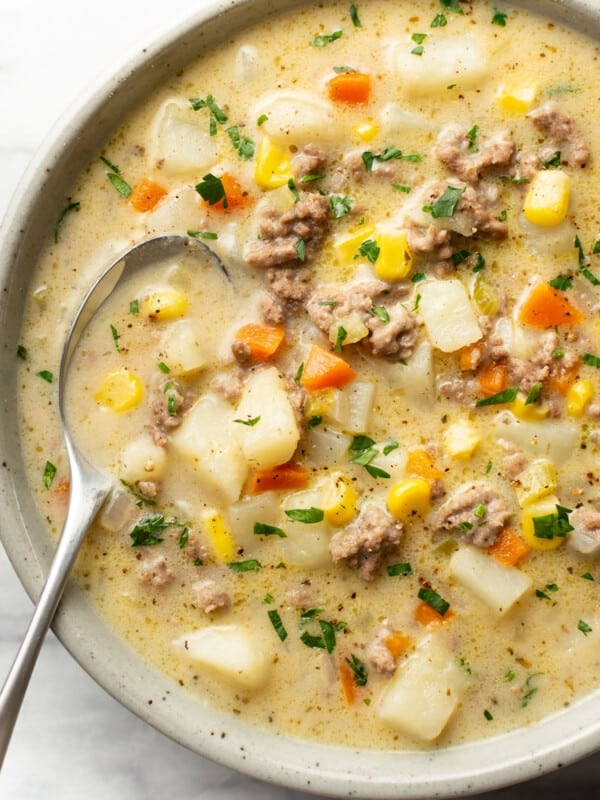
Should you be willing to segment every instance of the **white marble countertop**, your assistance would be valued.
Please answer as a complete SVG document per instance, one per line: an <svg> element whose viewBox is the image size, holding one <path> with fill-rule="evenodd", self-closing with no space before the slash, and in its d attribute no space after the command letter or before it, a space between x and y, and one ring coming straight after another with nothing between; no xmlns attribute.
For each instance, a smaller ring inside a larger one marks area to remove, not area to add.
<svg viewBox="0 0 600 800"><path fill-rule="evenodd" d="M145 800L168 797L180 800L298 800L306 795L258 782L211 763L175 744L136 718L99 688L50 634L38 662L0 779L0 796L5 800ZM153 35L201 7L203 0L108 0L96 3L65 0L1 0L0 15L0 217L4 214L13 192L34 151L58 116L93 80L152 39ZM31 604L13 572L4 552L0 547L0 681L8 668L31 613ZM542 793L547 800L574 797L586 792L593 797L600 784L600 757L513 789L503 789L484 797L499 800L522 800Z"/></svg>

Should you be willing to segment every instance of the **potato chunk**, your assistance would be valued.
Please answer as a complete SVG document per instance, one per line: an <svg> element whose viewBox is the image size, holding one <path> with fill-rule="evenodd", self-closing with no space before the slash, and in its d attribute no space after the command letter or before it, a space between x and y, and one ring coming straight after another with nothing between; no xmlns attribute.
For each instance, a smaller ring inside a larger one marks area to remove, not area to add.
<svg viewBox="0 0 600 800"><path fill-rule="evenodd" d="M376 713L388 725L422 741L431 741L439 736L457 707L468 686L468 676L457 660L435 637L431 636L425 639L411 656L399 667L382 694Z"/></svg>
<svg viewBox="0 0 600 800"><path fill-rule="evenodd" d="M482 333L474 311L465 288L459 279L425 281L418 290L421 295L420 311L433 346L444 352L452 352L480 340Z"/></svg>
<svg viewBox="0 0 600 800"><path fill-rule="evenodd" d="M531 579L517 568L502 565L495 559L486 553L471 547L465 547L456 551L450 559L450 570L455 579L466 587L494 611L499 615L505 614L522 596L532 585Z"/></svg>

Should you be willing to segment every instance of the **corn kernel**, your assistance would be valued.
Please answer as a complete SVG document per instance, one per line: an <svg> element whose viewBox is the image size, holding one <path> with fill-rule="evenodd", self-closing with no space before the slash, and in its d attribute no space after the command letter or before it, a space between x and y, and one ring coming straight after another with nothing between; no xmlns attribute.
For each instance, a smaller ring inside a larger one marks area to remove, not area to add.
<svg viewBox="0 0 600 800"><path fill-rule="evenodd" d="M544 403L532 403L526 404L526 396L519 393L513 402L510 407L516 417L524 421L537 421L547 418L550 408Z"/></svg>
<svg viewBox="0 0 600 800"><path fill-rule="evenodd" d="M422 478L408 478L400 481L391 488L387 497L387 505L391 514L402 522L407 522L415 513L423 516L429 511L431 499L431 487L430 482Z"/></svg>
<svg viewBox="0 0 600 800"><path fill-rule="evenodd" d="M581 417L592 399L594 394L593 386L591 382L585 379L578 379L569 387L566 397L566 410L568 415L574 417Z"/></svg>
<svg viewBox="0 0 600 800"><path fill-rule="evenodd" d="M142 311L150 318L156 321L172 319L182 316L186 313L188 304L186 296L182 292L170 288L166 288L150 293L144 297L142 303Z"/></svg>
<svg viewBox="0 0 600 800"><path fill-rule="evenodd" d="M413 255L404 232L392 231L386 231L378 234L376 238L380 251L374 266L375 273L381 280L392 282L400 281L408 276L413 266Z"/></svg>
<svg viewBox="0 0 600 800"><path fill-rule="evenodd" d="M345 525L355 518L358 513L358 496L353 486L348 478L340 473L334 473L329 477L327 485L323 494L323 510L325 518L330 525L339 526Z"/></svg>
<svg viewBox="0 0 600 800"><path fill-rule="evenodd" d="M207 512L203 518L204 529L215 557L219 562L226 563L232 561L235 555L235 543L232 535L226 525L222 515L217 512Z"/></svg>
<svg viewBox="0 0 600 800"><path fill-rule="evenodd" d="M460 420L448 426L444 432L443 438L445 450L450 457L464 459L469 458L477 448L481 440L476 428L471 422L466 420Z"/></svg>
<svg viewBox="0 0 600 800"><path fill-rule="evenodd" d="M360 140L364 142L370 142L376 137L379 131L379 127L373 123L367 122L353 128L353 131Z"/></svg>
<svg viewBox="0 0 600 800"><path fill-rule="evenodd" d="M523 211L525 216L529 222L544 227L551 227L559 225L565 218L568 210L570 195L570 177L560 169L550 169L537 172L530 185L524 202Z"/></svg>
<svg viewBox="0 0 600 800"><path fill-rule="evenodd" d="M255 180L260 187L266 189L274 189L285 185L293 176L289 148L280 146L263 136L259 142L256 155Z"/></svg>
<svg viewBox="0 0 600 800"><path fill-rule="evenodd" d="M536 82L530 82L515 86L510 86L503 83L498 89L497 96L497 101L503 111L516 115L526 113L533 103L536 97L538 87Z"/></svg>
<svg viewBox="0 0 600 800"><path fill-rule="evenodd" d="M364 225L348 235L337 238L334 243L334 248L338 262L342 265L352 264L361 244L374 236L375 230L373 226Z"/></svg>
<svg viewBox="0 0 600 800"><path fill-rule="evenodd" d="M95 396L95 400L101 405L119 412L125 411L138 405L143 397L143 387L141 381L132 373L125 369L121 369L107 374L104 378Z"/></svg>
<svg viewBox="0 0 600 800"><path fill-rule="evenodd" d="M514 484L515 491L520 506L523 507L554 493L557 486L556 468L553 462L546 459L537 459L521 472Z"/></svg>
<svg viewBox="0 0 600 800"><path fill-rule="evenodd" d="M521 529L522 535L527 544L534 549L541 551L547 551L556 549L562 545L565 541L565 537L555 536L551 538L544 538L535 535L534 518L545 517L549 515L557 514L557 505L560 505L555 495L550 495L534 503L528 505L523 509L521 517Z"/></svg>

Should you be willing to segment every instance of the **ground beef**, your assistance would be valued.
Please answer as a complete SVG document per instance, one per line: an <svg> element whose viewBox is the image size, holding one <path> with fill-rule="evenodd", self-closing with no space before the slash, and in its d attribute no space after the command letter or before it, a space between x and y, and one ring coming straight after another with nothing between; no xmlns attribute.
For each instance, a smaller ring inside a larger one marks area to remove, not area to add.
<svg viewBox="0 0 600 800"><path fill-rule="evenodd" d="M169 376L162 376L152 385L152 416L151 429L154 443L163 447L167 444L169 433L181 425L184 413L192 406L193 398L191 394L184 394L179 383Z"/></svg>
<svg viewBox="0 0 600 800"><path fill-rule="evenodd" d="M442 506L439 510L434 525L434 532L438 534L444 531L460 532L464 540L478 547L486 548L492 545L500 532L505 526L512 513L505 499L493 489L485 484L477 485L467 484L456 491Z"/></svg>
<svg viewBox="0 0 600 800"><path fill-rule="evenodd" d="M451 232L445 228L440 228L433 224L424 227L413 224L408 224L405 229L408 243L413 253L420 254L429 255L443 261L451 258L455 248L451 240Z"/></svg>
<svg viewBox="0 0 600 800"><path fill-rule="evenodd" d="M396 662L390 650L386 645L386 641L392 633L385 620L373 640L367 647L367 655L370 665L380 673L387 676L394 674L396 667Z"/></svg>
<svg viewBox="0 0 600 800"><path fill-rule="evenodd" d="M194 592L197 602L207 615L219 609L223 609L227 608L232 604L228 593L221 589L214 580L205 580L194 583L191 588Z"/></svg>
<svg viewBox="0 0 600 800"><path fill-rule="evenodd" d="M584 140L577 130L575 121L562 110L555 101L550 101L532 111L528 115L536 128L549 138L557 147L561 148L561 160L574 163L582 167L586 165L589 159L589 150Z"/></svg>
<svg viewBox="0 0 600 800"><path fill-rule="evenodd" d="M298 587L287 591L285 597L287 604L294 607L307 609L315 606L315 600L314 593L310 585L303 584Z"/></svg>
<svg viewBox="0 0 600 800"><path fill-rule="evenodd" d="M508 167L515 151L515 145L511 138L505 133L501 133L491 139L472 142L465 128L457 125L449 125L439 134L437 145L437 155L440 160L449 170L466 182L475 183L480 179L483 172L492 167Z"/></svg>
<svg viewBox="0 0 600 800"><path fill-rule="evenodd" d="M375 355L392 356L398 359L407 359L412 355L418 339L416 317L400 303L389 304L389 288L384 282L373 280L351 285L345 290L320 289L313 294L307 304L307 310L312 321L324 334L329 335L331 329L335 330L347 316L356 317L358 322L363 324L368 332L361 343ZM384 305L390 318L386 323L373 313L372 308Z"/></svg>
<svg viewBox="0 0 600 800"><path fill-rule="evenodd" d="M265 292L260 299L260 310L263 321L268 325L278 325L283 323L285 316L285 309L284 305L278 297L273 292Z"/></svg>
<svg viewBox="0 0 600 800"><path fill-rule="evenodd" d="M298 428L301 435L306 431L306 422L305 409L308 396L308 392L294 377L286 376L287 391L287 395L293 410Z"/></svg>
<svg viewBox="0 0 600 800"><path fill-rule="evenodd" d="M527 394L536 383L545 381L549 377L552 364L555 360L553 354L559 345L559 337L553 330L544 335L543 340L531 359L526 361L518 359L510 358L508 362L509 370L509 385L518 386L523 393Z"/></svg>
<svg viewBox="0 0 600 800"><path fill-rule="evenodd" d="M142 480L136 482L136 486L140 493L145 497L152 498L156 498L158 494L159 490L159 485L156 481L148 480Z"/></svg>
<svg viewBox="0 0 600 800"><path fill-rule="evenodd" d="M329 197L315 192L307 192L302 194L292 208L282 214L269 207L264 210L259 226L260 238L247 246L244 256L247 263L252 266L266 268L293 263L300 264L297 247L299 240L305 243L305 259L310 261L317 255L329 226Z"/></svg>
<svg viewBox="0 0 600 800"><path fill-rule="evenodd" d="M296 180L301 183L302 178L311 175L322 174L322 171L327 161L327 154L324 149L315 144L308 144L300 151L294 155L291 162L292 166L292 171Z"/></svg>
<svg viewBox="0 0 600 800"><path fill-rule="evenodd" d="M249 345L245 342L238 339L234 339L231 345L231 351L236 361L240 366L245 367L249 366L252 362L252 353Z"/></svg>
<svg viewBox="0 0 600 800"><path fill-rule="evenodd" d="M443 398L464 406L473 406L479 395L479 389L476 379L469 378L462 374L458 375L452 373L439 375L437 379L437 390L439 395Z"/></svg>
<svg viewBox="0 0 600 800"><path fill-rule="evenodd" d="M597 556L600 552L600 511L588 508L580 508L572 512L569 517L569 522L573 526L574 530L570 532L568 542L571 547L584 555L591 556Z"/></svg>
<svg viewBox="0 0 600 800"><path fill-rule="evenodd" d="M475 186L469 185L459 199L455 216L457 220L462 220L466 227L471 229L471 236L477 233L486 235L496 239L505 239L508 234L508 227L506 223L499 220L501 209L498 202L499 196L497 187L487 181L481 181Z"/></svg>
<svg viewBox="0 0 600 800"><path fill-rule="evenodd" d="M169 566L167 560L164 555L158 555L149 551L138 553L139 564L138 567L138 577L142 584L158 589L163 588L172 582L176 576Z"/></svg>
<svg viewBox="0 0 600 800"><path fill-rule="evenodd" d="M387 554L396 550L403 533L402 524L393 518L383 506L373 501L367 501L362 507L357 519L333 535L330 541L329 550L334 564L343 559L350 565L358 568L358 574L363 580L372 581L380 565Z"/></svg>
<svg viewBox="0 0 600 800"><path fill-rule="evenodd" d="M274 267L267 270L267 279L272 293L283 302L288 307L292 307L298 304L305 302L309 296L311 291L310 281L311 277L311 273L309 269L305 267L301 268L297 267L293 268Z"/></svg>

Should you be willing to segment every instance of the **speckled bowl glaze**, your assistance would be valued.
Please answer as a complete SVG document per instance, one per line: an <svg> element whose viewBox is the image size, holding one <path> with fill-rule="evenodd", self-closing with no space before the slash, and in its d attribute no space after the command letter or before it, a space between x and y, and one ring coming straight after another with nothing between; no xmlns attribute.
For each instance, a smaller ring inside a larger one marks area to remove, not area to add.
<svg viewBox="0 0 600 800"><path fill-rule="evenodd" d="M199 754L260 779L309 792L338 797L385 798L434 798L481 792L531 778L584 757L600 747L600 690L530 728L465 746L421 752L359 751L312 744L252 728L233 717L197 703L180 687L145 664L103 623L75 584L67 589L55 622L55 632L74 657L111 695L156 728ZM15 569L31 598L38 596L54 547L29 493L15 419L17 393L15 356L26 293L45 233L54 227L55 215L76 176L86 166L132 106L143 101L155 85L207 49L225 40L234 31L259 21L275 11L295 5L293 0L209 0L195 17L164 36L116 72L112 78L91 92L54 130L30 166L0 230L0 325L3 333L0 354L0 380L3 387L0 426L0 525L2 540ZM600 39L600 0L522 0L521 4Z"/></svg>

